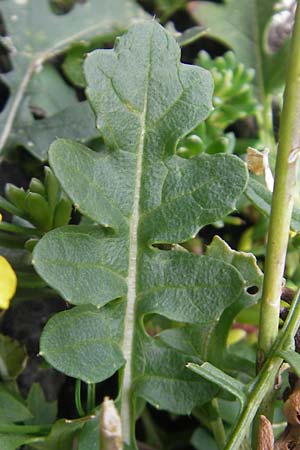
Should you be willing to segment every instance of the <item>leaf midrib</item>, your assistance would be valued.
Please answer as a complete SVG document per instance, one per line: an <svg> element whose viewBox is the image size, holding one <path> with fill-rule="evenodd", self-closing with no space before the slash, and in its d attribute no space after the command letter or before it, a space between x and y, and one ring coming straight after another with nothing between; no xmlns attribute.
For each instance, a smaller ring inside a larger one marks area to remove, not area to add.
<svg viewBox="0 0 300 450"><path fill-rule="evenodd" d="M123 375L123 379L121 391L121 411L122 425L123 441L130 444L131 438L131 399L132 377L133 347L135 320L135 314L137 275L138 237L138 229L140 218L140 200L143 158L146 132L146 125L148 102L148 95L152 57L152 44L154 28L153 27L149 40L149 57L145 83L145 91L143 107L143 111L141 115L141 133L137 153L136 172L132 214L130 222L129 239L129 250L128 285L127 304L124 319L124 335L122 347L123 356L126 362Z"/></svg>

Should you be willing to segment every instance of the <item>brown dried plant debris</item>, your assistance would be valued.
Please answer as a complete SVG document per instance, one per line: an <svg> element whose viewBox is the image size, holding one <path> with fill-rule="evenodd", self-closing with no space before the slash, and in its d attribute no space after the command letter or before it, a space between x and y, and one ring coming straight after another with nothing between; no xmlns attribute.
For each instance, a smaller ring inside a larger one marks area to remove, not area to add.
<svg viewBox="0 0 300 450"><path fill-rule="evenodd" d="M274 444L274 438L272 426L269 420L265 416L261 416L259 432L259 442L257 450L300 450L300 380L297 379L292 392L284 404L283 411L287 421L287 425L284 431L278 440Z"/></svg>

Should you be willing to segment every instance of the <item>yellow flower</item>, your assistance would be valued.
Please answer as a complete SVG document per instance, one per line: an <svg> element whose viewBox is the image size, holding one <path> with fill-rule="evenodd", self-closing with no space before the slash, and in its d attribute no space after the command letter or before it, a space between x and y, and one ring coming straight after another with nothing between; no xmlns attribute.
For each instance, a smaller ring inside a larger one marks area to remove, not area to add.
<svg viewBox="0 0 300 450"><path fill-rule="evenodd" d="M0 309L9 309L10 302L14 295L16 290L17 282L17 278L15 273L8 261L2 256L0 256Z"/></svg>

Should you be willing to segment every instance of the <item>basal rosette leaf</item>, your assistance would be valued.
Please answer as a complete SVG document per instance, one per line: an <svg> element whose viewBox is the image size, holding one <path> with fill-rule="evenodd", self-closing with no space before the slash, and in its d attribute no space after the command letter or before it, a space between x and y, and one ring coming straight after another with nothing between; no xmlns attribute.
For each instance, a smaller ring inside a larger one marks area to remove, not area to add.
<svg viewBox="0 0 300 450"><path fill-rule="evenodd" d="M206 118L211 108L212 83L210 74L201 68L180 64L180 51L175 39L153 21L134 26L117 43L114 50L96 50L88 56L85 67L89 98L96 115L97 124L107 149L96 153L80 144L67 140L57 140L52 144L49 154L50 163L63 187L80 211L96 224L88 227L78 226L63 227L45 235L34 250L34 265L41 276L70 302L81 306L57 315L47 323L41 341L41 352L50 363L63 372L90 382L101 381L122 367L122 382L120 398L124 440L134 445L130 421L134 420L134 399L137 394L153 404L178 413L189 413L195 405L205 403L216 394L216 388L185 369L185 363L194 359L193 355L181 353L147 334L144 325L144 317L151 312L182 322L206 324L220 316L225 308L234 302L247 286L238 270L230 263L177 251L163 251L153 247L153 243L177 243L189 238L203 226L228 214L234 207L247 182L247 173L243 162L236 157L225 155L203 155L193 160L185 160L175 155L177 140ZM84 324L80 320L80 315L91 317ZM173 398L176 391L180 391L180 401ZM108 342L110 351L104 351Z"/></svg>

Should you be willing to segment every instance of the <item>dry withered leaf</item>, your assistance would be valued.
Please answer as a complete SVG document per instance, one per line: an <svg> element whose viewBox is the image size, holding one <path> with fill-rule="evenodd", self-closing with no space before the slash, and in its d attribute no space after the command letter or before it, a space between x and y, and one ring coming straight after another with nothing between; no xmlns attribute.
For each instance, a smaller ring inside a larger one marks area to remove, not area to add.
<svg viewBox="0 0 300 450"><path fill-rule="evenodd" d="M272 426L269 420L263 415L260 416L259 437L259 441L257 450L274 450L274 438Z"/></svg>
<svg viewBox="0 0 300 450"><path fill-rule="evenodd" d="M102 406L100 416L100 432L101 448L108 450L122 450L123 448L122 439L121 422L119 414L115 406L114 402L107 397L105 397Z"/></svg>
<svg viewBox="0 0 300 450"><path fill-rule="evenodd" d="M300 431L300 380L298 380L296 384L292 393L287 400L284 405L283 411L288 423L291 425L294 425L299 427L299 433Z"/></svg>

